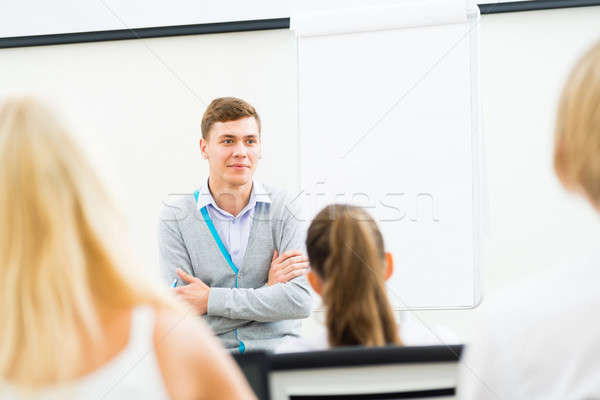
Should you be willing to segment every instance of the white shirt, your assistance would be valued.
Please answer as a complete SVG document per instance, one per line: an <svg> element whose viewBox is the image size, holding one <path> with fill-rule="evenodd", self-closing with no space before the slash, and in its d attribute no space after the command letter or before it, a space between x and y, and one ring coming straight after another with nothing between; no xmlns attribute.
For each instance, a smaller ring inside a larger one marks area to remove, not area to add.
<svg viewBox="0 0 600 400"><path fill-rule="evenodd" d="M230 255L234 265L239 269L242 265L250 235L254 214L255 207L258 202L271 203L271 199L263 185L254 180L248 204L243 208L236 217L219 207L210 192L207 181L205 184L201 186L198 192L197 206L198 210L206 206L211 220L220 238Z"/></svg>
<svg viewBox="0 0 600 400"><path fill-rule="evenodd" d="M600 399L600 259L596 256L565 268L548 272L545 276L534 279L509 290L486 306L487 310L476 331L476 338L467 349L462 361L461 374L458 393L460 399L498 399L507 400L512 399L543 400Z"/></svg>
<svg viewBox="0 0 600 400"><path fill-rule="evenodd" d="M129 342L123 350L106 364L102 366L92 373L63 385L44 388L31 397L32 400L94 399L111 400L129 399L160 400L165 400L169 398L155 354L153 337L155 316L152 307L137 307L132 312ZM10 385L0 384L0 400L19 399L18 390Z"/></svg>

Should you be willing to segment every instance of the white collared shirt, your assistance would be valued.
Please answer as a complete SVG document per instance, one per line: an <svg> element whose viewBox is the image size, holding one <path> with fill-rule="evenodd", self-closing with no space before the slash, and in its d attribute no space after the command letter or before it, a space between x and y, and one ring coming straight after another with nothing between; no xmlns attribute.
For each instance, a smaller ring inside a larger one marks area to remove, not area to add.
<svg viewBox="0 0 600 400"><path fill-rule="evenodd" d="M198 210L206 206L209 215L221 240L229 253L235 266L241 268L250 235L255 207L258 202L267 203L271 203L270 195L266 191L263 185L254 180L252 189L248 203L236 217L219 207L212 196L209 189L207 180L198 191L198 195L197 206Z"/></svg>

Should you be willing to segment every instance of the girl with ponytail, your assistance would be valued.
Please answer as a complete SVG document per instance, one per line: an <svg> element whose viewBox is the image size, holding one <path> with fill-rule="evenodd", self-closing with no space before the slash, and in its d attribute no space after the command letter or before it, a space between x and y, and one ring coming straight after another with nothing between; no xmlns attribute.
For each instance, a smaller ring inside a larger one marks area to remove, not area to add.
<svg viewBox="0 0 600 400"><path fill-rule="evenodd" d="M332 347L359 345L363 346L408 345L435 345L461 342L454 334L439 326L429 327L407 315L403 319L400 331L387 296L385 281L393 274L393 261L390 253L385 252L383 237L372 217L361 208L349 205L334 204L326 207L318 213L311 223L307 233L306 248L310 266L308 279L315 292L321 295L325 311L325 328L310 338L302 338L289 341L278 348L277 352L294 352L312 350L322 350Z"/></svg>
<svg viewBox="0 0 600 400"><path fill-rule="evenodd" d="M391 254L385 252L382 235L373 219L361 208L348 205L334 204L326 207L318 213L309 227L306 240L307 252L311 269L307 276L314 290L321 295L326 312L325 321L325 330L318 336L308 340L302 339L286 343L277 350L280 352L287 352L325 349L331 347L356 345L369 346L402 345L394 315L386 293L385 281L393 274L393 264Z"/></svg>
<svg viewBox="0 0 600 400"><path fill-rule="evenodd" d="M321 294L326 311L326 325L328 333L328 342L331 347L352 345L375 346L401 344L395 319L386 293L385 280L391 276L393 269L391 254L385 252L382 236L374 221L363 209L353 206L336 204L327 206L315 217L308 231L306 245L310 264L309 281L317 293Z"/></svg>

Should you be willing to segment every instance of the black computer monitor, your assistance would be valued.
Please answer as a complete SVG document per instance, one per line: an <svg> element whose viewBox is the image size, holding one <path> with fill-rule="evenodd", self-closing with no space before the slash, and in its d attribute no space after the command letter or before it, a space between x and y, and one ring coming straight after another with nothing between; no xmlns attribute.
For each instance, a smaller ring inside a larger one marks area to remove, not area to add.
<svg viewBox="0 0 600 400"><path fill-rule="evenodd" d="M235 359L250 385L259 400L270 400L268 377L268 366L269 360L265 352L246 352L241 354L239 353L233 354L234 359Z"/></svg>

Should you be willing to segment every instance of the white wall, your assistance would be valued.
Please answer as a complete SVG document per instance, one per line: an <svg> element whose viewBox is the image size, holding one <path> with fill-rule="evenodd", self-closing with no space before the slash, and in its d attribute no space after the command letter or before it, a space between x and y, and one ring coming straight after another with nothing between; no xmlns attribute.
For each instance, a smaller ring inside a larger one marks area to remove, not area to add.
<svg viewBox="0 0 600 400"><path fill-rule="evenodd" d="M133 248L148 271L156 271L155 225L160 200L168 193L190 193L207 171L197 151L200 121L206 102L217 96L233 95L245 98L257 106L263 117L265 154L259 174L259 179L294 190L298 189L296 138L296 77L295 42L290 31L281 30L140 40L0 50L0 97L15 93L31 93L51 100L63 114L94 161L125 211L130 223ZM600 38L600 7L582 8L483 16L481 20L481 68L490 209L490 233L483 250L485 285L487 295L594 246L600 232L598 218L589 207L560 188L551 168L552 130L558 92L569 68L584 49ZM468 341L473 318L480 310L461 311L423 311L414 314L429 326L444 325ZM304 325L307 332L314 330L316 315Z"/></svg>
<svg viewBox="0 0 600 400"><path fill-rule="evenodd" d="M140 261L151 271L157 270L156 228L158 211L161 201L170 193L192 193L207 175L208 170L199 153L200 121L206 105L214 97L233 95L247 99L259 109L263 119L264 160L258 174L263 181L297 190L296 112L295 43L290 32L283 30L240 34L207 35L134 41L126 41L0 50L0 96L13 93L31 93L52 101L68 120L74 132L89 153L127 215L131 228L131 241Z"/></svg>

